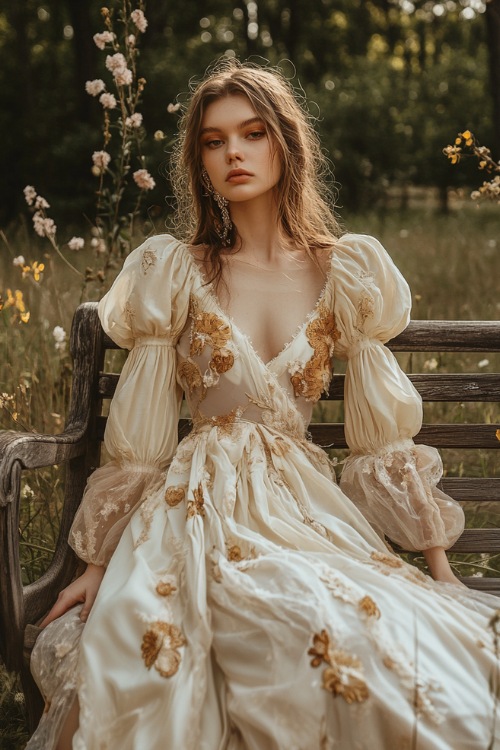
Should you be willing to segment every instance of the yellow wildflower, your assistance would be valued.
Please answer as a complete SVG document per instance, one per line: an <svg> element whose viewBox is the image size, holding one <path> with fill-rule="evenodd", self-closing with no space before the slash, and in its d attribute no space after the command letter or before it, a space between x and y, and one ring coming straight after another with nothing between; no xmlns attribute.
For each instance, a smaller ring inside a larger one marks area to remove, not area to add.
<svg viewBox="0 0 500 750"><path fill-rule="evenodd" d="M22 265L22 277L24 278L31 274L36 282L40 281L40 277L43 272L45 268L44 264L34 261L29 265Z"/></svg>
<svg viewBox="0 0 500 750"><path fill-rule="evenodd" d="M449 158L452 164L456 164L460 160L461 152L461 148L456 145L454 146L448 146L443 149L443 153Z"/></svg>
<svg viewBox="0 0 500 750"><path fill-rule="evenodd" d="M14 294L10 288L6 289L7 299L4 301L0 299L0 310L9 307L14 307L19 316L21 322L26 323L30 320L30 312L26 310L26 308L23 297L23 292L20 290L14 290ZM14 319L18 316L15 313Z"/></svg>
<svg viewBox="0 0 500 750"><path fill-rule="evenodd" d="M465 130L463 133L459 133L457 138L455 142L458 146L460 143L462 139L465 143L465 145L469 147L469 146L473 145L474 138L470 130Z"/></svg>

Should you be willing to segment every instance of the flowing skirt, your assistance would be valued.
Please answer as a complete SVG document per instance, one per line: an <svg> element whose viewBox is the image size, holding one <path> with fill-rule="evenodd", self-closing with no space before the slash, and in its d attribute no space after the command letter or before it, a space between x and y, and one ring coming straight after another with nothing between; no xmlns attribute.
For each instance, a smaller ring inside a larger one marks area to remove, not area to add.
<svg viewBox="0 0 500 750"><path fill-rule="evenodd" d="M78 694L81 723L73 742L74 750L489 750L500 747L500 718L496 719L499 660L491 619L499 603L495 597L435 582L391 552L335 483L332 467L322 450L309 443L300 443L261 424L242 423L230 431L210 425L192 432L180 445L165 478L165 485L150 494L128 524L108 567L87 624L80 623L78 606L51 624L39 636L32 657L32 669L48 706L28 750L54 749L65 714Z"/></svg>

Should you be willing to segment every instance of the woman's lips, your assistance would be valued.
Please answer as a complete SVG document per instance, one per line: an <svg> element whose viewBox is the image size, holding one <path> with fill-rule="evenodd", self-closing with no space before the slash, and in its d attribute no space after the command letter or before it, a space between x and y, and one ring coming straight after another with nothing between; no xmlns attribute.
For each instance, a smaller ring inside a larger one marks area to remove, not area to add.
<svg viewBox="0 0 500 750"><path fill-rule="evenodd" d="M232 170L228 175L225 182L236 183L245 182L249 180L253 175L250 173L243 170Z"/></svg>

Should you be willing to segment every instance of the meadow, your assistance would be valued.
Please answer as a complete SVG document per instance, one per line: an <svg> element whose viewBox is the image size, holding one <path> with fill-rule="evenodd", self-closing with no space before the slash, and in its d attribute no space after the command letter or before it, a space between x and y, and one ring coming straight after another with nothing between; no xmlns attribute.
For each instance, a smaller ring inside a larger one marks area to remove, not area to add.
<svg viewBox="0 0 500 750"><path fill-rule="evenodd" d="M37 244L26 227L21 224L4 234L0 259L0 274L5 287L22 289L31 316L27 324L13 318L13 307L0 311L0 428L54 433L63 430L71 383L71 359L67 348L73 311L81 299L97 299L110 284L118 269L111 270L105 283L84 286L52 252L49 245ZM402 212L392 209L343 217L345 229L376 235L386 247L410 284L413 296L413 319L497 319L500 314L500 213L496 205L476 205L466 199L454 202L451 213L438 215L434 206L423 206ZM24 581L32 581L46 568L55 543L64 484L63 472L55 468L26 473L23 482L20 532ZM0 750L19 750L27 739L23 707L23 697L16 679L0 669ZM442 356L427 353L410 358L402 354L401 363L407 371L419 372L463 369L474 372L499 372L500 355L471 354ZM500 475L498 452L485 451L473 458L465 451L443 451L446 472L451 475ZM455 421L494 421L499 419L498 405L430 404L425 409L425 421L440 421L445 418ZM486 575L498 574L499 563L493 556L477 561L457 561L458 571ZM30 277L23 280L13 260L20 255L45 264L45 271L39 282ZM470 502L467 508L467 524L476 526L497 525L497 517L491 509L480 511ZM95 263L89 247L71 256L71 261L81 270Z"/></svg>

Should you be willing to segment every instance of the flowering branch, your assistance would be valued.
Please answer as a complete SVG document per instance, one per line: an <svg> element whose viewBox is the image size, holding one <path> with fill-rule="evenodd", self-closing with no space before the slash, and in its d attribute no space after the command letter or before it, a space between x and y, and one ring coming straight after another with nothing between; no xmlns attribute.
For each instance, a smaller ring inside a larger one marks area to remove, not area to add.
<svg viewBox="0 0 500 750"><path fill-rule="evenodd" d="M101 78L85 82L85 89L90 96L97 98L103 110L103 147L92 154L92 174L98 178L96 216L90 244L102 267L96 271L88 266L83 274L65 256L57 239L57 228L52 218L48 217L49 203L30 185L24 189L25 198L33 213L32 219L35 233L49 241L56 253L67 266L83 280L83 290L88 283L95 280L103 283L106 271L112 264L112 259L126 256L130 249L134 221L140 210L144 194L155 187L155 181L146 168L141 148L145 135L143 116L137 109L146 84L145 78L137 77L137 37L146 31L148 24L144 11L144 0L138 0L138 7L132 9L131 0L116 0L118 7L116 14L111 8L101 8L105 29L93 36L94 42L99 49L106 51L105 66L112 78L111 91ZM70 251L76 252L84 248L85 242L82 237L73 237L65 244ZM138 163L130 182L129 177L134 159ZM110 147L117 134L116 145L112 154ZM134 207L130 210L124 207L124 199ZM155 133L156 141L164 138L163 132L160 139ZM128 191L136 194L129 197Z"/></svg>
<svg viewBox="0 0 500 750"><path fill-rule="evenodd" d="M443 153L449 158L452 164L457 164L463 156L475 155L479 161L479 169L484 170L490 174L497 173L489 180L484 181L481 187L471 193L471 198L475 200L482 198L487 198L495 200L500 204L500 160L498 163L492 158L490 149L479 144L470 129L463 132L458 134L453 146L449 145L443 149ZM464 149L469 149L469 152L464 153Z"/></svg>

